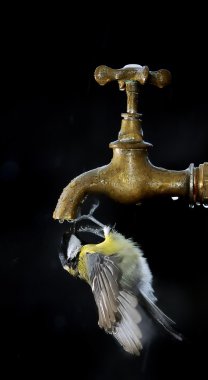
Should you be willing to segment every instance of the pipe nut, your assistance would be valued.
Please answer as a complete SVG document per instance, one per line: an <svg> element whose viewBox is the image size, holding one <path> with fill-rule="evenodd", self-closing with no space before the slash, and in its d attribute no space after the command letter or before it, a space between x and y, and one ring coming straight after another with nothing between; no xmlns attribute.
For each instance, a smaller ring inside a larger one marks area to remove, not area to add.
<svg viewBox="0 0 208 380"><path fill-rule="evenodd" d="M206 162L204 163L199 165L199 170L198 185L200 202L205 205L208 205L208 162Z"/></svg>

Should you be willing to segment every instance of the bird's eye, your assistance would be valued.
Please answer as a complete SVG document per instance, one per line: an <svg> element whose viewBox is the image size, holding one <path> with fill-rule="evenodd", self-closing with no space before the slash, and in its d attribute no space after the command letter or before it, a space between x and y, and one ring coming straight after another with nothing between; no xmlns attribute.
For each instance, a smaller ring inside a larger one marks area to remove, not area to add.
<svg viewBox="0 0 208 380"><path fill-rule="evenodd" d="M70 268L75 269L76 269L79 259L79 254L77 255L71 259L72 258L68 258L67 260L67 264Z"/></svg>

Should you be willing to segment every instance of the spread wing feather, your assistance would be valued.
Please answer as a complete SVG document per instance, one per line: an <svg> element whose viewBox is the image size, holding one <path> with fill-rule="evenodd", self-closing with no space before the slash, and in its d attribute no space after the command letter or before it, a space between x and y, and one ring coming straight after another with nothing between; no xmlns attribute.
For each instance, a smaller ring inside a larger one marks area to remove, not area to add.
<svg viewBox="0 0 208 380"><path fill-rule="evenodd" d="M99 319L98 323L100 327L105 329L105 331L113 335L126 351L138 355L142 349L141 340L142 334L138 325L141 320L140 314L138 310L138 302L136 296L129 292L129 290L122 288L119 282L121 275L118 265L119 259L116 254L109 257L99 253L87 254L87 265L90 282L94 296L98 309Z"/></svg>

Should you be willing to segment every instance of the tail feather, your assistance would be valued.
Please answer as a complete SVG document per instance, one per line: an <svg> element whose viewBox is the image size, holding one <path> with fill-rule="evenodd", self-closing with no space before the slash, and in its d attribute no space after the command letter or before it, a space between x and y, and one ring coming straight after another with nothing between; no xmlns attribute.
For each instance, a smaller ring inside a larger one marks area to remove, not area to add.
<svg viewBox="0 0 208 380"><path fill-rule="evenodd" d="M183 340L183 336L174 329L173 326L176 323L172 320L159 309L140 289L140 300L143 305L144 308L150 315L155 320L161 325L163 326L165 330L178 340L181 341Z"/></svg>

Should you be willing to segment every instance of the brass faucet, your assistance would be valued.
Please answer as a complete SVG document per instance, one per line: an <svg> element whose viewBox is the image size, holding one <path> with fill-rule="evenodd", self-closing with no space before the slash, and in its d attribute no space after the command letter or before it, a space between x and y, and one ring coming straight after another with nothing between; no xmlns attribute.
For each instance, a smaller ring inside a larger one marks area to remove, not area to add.
<svg viewBox="0 0 208 380"><path fill-rule="evenodd" d="M161 88L167 85L171 82L171 75L168 70L150 71L147 66L133 65L128 65L121 69L112 69L106 66L99 66L95 71L95 79L100 85L104 85L108 82L118 80L120 90L125 90L127 95L127 112L122 115L121 129L119 133L117 141L110 143L110 146L113 150L113 158L109 164L89 171L73 179L63 191L59 199L53 215L53 219L68 220L76 218L77 208L88 193L102 193L119 202L124 203L138 203L145 199L157 196L186 197L192 207L196 204L202 204L206 206L208 203L208 164L207 162L196 167L192 164L185 170L180 171L168 170L158 167L153 166L149 160L148 155L148 149L151 145L143 140L143 134L141 124L140 115L137 110L138 95L141 85L149 83Z"/></svg>

